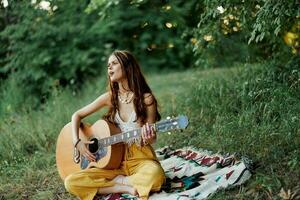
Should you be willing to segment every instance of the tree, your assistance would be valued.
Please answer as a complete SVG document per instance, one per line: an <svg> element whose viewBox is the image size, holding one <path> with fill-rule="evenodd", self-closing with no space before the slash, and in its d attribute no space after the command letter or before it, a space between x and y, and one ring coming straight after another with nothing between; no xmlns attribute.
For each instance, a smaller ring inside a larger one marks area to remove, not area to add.
<svg viewBox="0 0 300 200"><path fill-rule="evenodd" d="M282 0L268 0L246 1L233 1L225 0L221 2L214 0L205 0L199 4L204 5L204 11L198 24L198 27L194 29L195 44L193 50L198 58L197 63L205 64L204 61L208 58L213 61L220 60L219 55L226 59L230 58L233 55L239 55L239 58L233 57L233 60L244 61L254 61L258 59L262 59L284 58L286 53L288 53L288 58L292 58L291 51L287 51L288 47L283 43L283 38L287 31L297 24L299 23L299 3L295 0L286 1ZM300 29L299 25L296 25L298 28L298 34ZM238 54L233 54L235 50Z"/></svg>
<svg viewBox="0 0 300 200"><path fill-rule="evenodd" d="M87 4L83 2L52 1L45 5L45 1L32 3L27 1L14 1L5 9L10 21L0 33L1 41L6 41L6 45L1 47L2 55L0 59L0 63L4 64L1 68L1 74L6 76L12 73L17 73L20 83L23 84L24 89L40 97L48 93L51 88L58 85L80 85L82 81L88 77L101 73L101 57L105 52L102 41L101 35L91 29L98 14L94 13L88 14L84 12Z"/></svg>
<svg viewBox="0 0 300 200"><path fill-rule="evenodd" d="M101 74L105 69L107 56L115 49L128 49L136 55L144 69L163 69L171 68L182 69L191 66L193 62L192 52L186 50L186 44L190 42L192 35L186 27L194 27L198 20L198 15L191 15L201 9L195 5L195 1L188 2L172 1L152 1L148 0L142 1L92 1L70 2L57 0L49 1L34 1L30 2L22 0L17 2L13 1L5 10L10 19L14 19L5 24L0 36L5 45L0 48L1 56L0 61L2 65L0 72L3 78L11 74L17 74L21 83L26 85L27 90L39 97L47 95L52 87L71 85L78 87L85 80L90 77Z"/></svg>

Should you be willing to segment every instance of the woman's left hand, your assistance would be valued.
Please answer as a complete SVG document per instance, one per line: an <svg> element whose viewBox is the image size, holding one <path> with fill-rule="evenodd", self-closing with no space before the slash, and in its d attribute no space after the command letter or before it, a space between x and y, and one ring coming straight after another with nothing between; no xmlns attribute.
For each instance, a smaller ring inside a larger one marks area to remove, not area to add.
<svg viewBox="0 0 300 200"><path fill-rule="evenodd" d="M156 140L156 134L153 126L150 126L149 123L145 123L147 124L143 125L142 130L142 139L143 145L145 145L149 143L151 144L152 143Z"/></svg>

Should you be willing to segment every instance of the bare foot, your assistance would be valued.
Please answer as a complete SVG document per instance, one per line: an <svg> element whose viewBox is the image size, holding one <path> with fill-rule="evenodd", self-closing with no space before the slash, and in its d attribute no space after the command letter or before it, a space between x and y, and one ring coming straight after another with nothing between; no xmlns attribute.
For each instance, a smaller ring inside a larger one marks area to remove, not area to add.
<svg viewBox="0 0 300 200"><path fill-rule="evenodd" d="M112 180L118 184L127 185L131 186L128 181L128 178L127 177L122 175L119 175L117 176Z"/></svg>
<svg viewBox="0 0 300 200"><path fill-rule="evenodd" d="M118 184L125 185L123 182L124 182L124 180L125 176L121 175L116 176L113 180L114 182Z"/></svg>
<svg viewBox="0 0 300 200"><path fill-rule="evenodd" d="M138 196L138 193L136 189L130 186L126 185L118 185L119 189L120 189L120 193L125 193L130 194L134 196Z"/></svg>
<svg viewBox="0 0 300 200"><path fill-rule="evenodd" d="M107 187L99 188L98 191L99 194L103 194L116 193L125 193L130 194L134 196L138 196L138 192L137 191L134 187L128 185L118 184L113 185L115 186Z"/></svg>
<svg viewBox="0 0 300 200"><path fill-rule="evenodd" d="M118 189L118 193L126 193L130 194L134 196L138 196L138 192L137 191L134 187L129 184L127 177L122 175L119 175L117 176L112 180L117 184L113 187Z"/></svg>

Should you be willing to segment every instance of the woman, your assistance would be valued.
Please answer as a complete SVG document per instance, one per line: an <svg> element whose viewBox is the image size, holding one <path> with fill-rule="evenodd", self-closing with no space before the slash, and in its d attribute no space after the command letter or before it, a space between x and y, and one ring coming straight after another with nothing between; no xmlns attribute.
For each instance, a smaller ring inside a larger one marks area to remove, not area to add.
<svg viewBox="0 0 300 200"><path fill-rule="evenodd" d="M96 194L121 193L128 193L139 197L142 199L148 199L150 191L159 191L165 180L165 176L162 168L156 157L151 145L156 139L156 135L154 130L149 124L154 123L161 118L157 108L157 102L142 74L139 65L133 55L127 51L115 51L109 56L108 63L109 91L98 97L95 101L75 112L72 116L72 132L74 148L75 148L90 161L95 161L95 156L88 150L87 145L91 141L85 142L81 141L78 136L80 121L85 117L93 113L106 106L109 107L109 112L103 117L107 120L115 124L120 128L122 132L137 128L142 126L142 136L141 140L128 141L125 145L125 152L122 163L119 169L109 170L93 168L83 170L70 175L65 180L65 186L68 191L73 194L84 200L92 200Z"/></svg>

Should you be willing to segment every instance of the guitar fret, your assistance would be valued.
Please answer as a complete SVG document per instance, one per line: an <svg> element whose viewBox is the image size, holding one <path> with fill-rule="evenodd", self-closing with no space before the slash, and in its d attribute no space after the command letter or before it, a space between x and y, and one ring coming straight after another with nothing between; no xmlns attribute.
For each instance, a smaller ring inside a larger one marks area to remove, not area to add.
<svg viewBox="0 0 300 200"><path fill-rule="evenodd" d="M138 129L137 129L121 133L118 134L107 138L107 141L104 140L104 145L106 144L108 145L117 143L128 140L128 139L133 138L139 136L141 132L141 128L140 128ZM178 124L173 122L173 123L169 121L161 121L163 122L159 122L151 126L154 126L157 132L164 132L168 130L178 128Z"/></svg>

